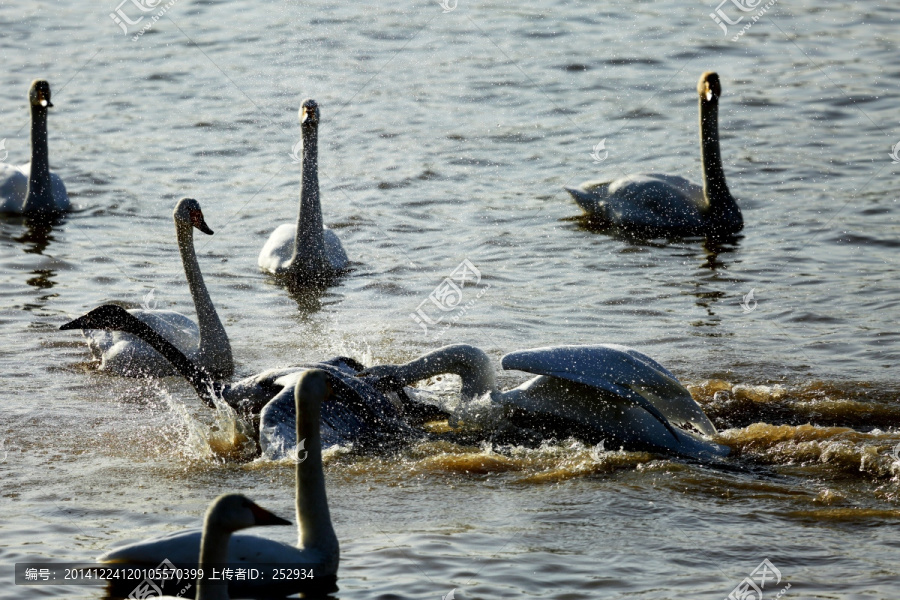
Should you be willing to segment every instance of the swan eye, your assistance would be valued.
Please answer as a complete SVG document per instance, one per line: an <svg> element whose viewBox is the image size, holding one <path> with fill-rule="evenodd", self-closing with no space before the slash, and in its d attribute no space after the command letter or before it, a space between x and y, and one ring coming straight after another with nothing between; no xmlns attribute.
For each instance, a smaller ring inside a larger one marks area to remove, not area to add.
<svg viewBox="0 0 900 600"><path fill-rule="evenodd" d="M193 226L199 228L204 221L203 215L201 210L195 209L190 211L190 221Z"/></svg>

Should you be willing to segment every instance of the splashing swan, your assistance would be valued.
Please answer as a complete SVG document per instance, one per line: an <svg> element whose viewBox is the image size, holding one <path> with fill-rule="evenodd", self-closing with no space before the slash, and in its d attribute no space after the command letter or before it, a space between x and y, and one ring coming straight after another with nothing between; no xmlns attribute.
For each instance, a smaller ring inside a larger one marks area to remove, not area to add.
<svg viewBox="0 0 900 600"><path fill-rule="evenodd" d="M218 561L233 567L249 567L268 564L313 569L316 580L335 576L339 565L339 544L330 517L324 476L319 428L320 413L323 403L327 403L331 396L329 375L323 371L313 370L303 374L297 381L293 393L295 405L297 438L306 440L306 460L296 461L296 510L299 537L297 547L246 534L238 534L231 537L226 557ZM181 568L191 568L196 565L201 546L201 531L194 530L165 536L131 544L111 551L99 557L98 562L157 566L166 558ZM253 585L254 581L248 581L248 587Z"/></svg>
<svg viewBox="0 0 900 600"><path fill-rule="evenodd" d="M333 231L323 225L318 182L318 151L317 147L319 115L317 103L313 100L304 100L300 112L301 133L303 142L300 205L297 224L281 224L273 232L259 254L258 266L266 272L296 284L307 283L325 283L344 272L348 266L348 258L338 237Z"/></svg>
<svg viewBox="0 0 900 600"><path fill-rule="evenodd" d="M648 174L632 175L612 181L588 181L575 188L565 188L586 213L609 225L638 233L646 232L667 235L703 235L721 237L736 234L744 227L741 212L726 183L720 152L718 125L718 101L721 94L720 76L713 72L704 72L698 82L703 188L679 176L660 174Z"/></svg>
<svg viewBox="0 0 900 600"><path fill-rule="evenodd" d="M49 163L47 125L48 109L52 107L49 83L44 80L34 80L29 91L29 101L31 108L31 138L32 154L30 163L18 167L8 164L0 164L0 213L22 214L45 220L50 220L71 208L65 186L59 176L50 172Z"/></svg>
<svg viewBox="0 0 900 600"><path fill-rule="evenodd" d="M131 309L130 313L151 327L173 344L190 359L214 377L230 377L234 370L232 353L228 337L212 303L200 270L193 244L193 228L209 235L214 233L206 224L199 202L186 197L177 203L173 215L180 254L198 318L199 325L181 313L167 310ZM100 369L127 376L166 376L178 374L168 360L146 343L125 332L100 330L85 330L92 356L101 361Z"/></svg>
<svg viewBox="0 0 900 600"><path fill-rule="evenodd" d="M363 448L387 448L422 434L409 426L389 398L356 375L364 367L350 358L339 357L318 363L268 370L231 384L220 383L151 327L121 307L114 305L103 305L76 319L61 326L60 330L97 329L125 332L147 344L167 360L192 386L203 401L210 405L222 400L246 418L259 417L259 443L264 458L279 459L292 454L297 448L295 403L293 393L296 384L305 372L314 369L328 372L332 392L330 401L323 406L320 432L323 444L327 446L353 444ZM399 399L406 409L410 402L401 391Z"/></svg>
<svg viewBox="0 0 900 600"><path fill-rule="evenodd" d="M567 346L541 348L510 353L501 359L503 369L528 372L538 376L511 390L499 392L490 358L477 347L466 345L452 345L441 348L403 365L386 365L373 367L360 374L386 380L392 385L407 385L426 378L447 373L459 375L462 381L461 395L467 400L489 394L492 400L519 412L539 428L545 428L549 417L562 424L556 431L567 435L576 428L595 438L637 449L646 449L699 458L726 455L729 450L671 424L688 423L707 436L716 434L715 427L676 377L656 361L631 348L615 345Z"/></svg>

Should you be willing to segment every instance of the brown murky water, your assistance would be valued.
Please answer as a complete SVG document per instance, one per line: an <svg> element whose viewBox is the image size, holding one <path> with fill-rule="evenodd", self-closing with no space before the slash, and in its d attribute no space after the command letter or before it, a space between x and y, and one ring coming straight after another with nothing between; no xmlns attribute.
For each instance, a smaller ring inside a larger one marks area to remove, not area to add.
<svg viewBox="0 0 900 600"><path fill-rule="evenodd" d="M239 374L346 353L368 363L406 360L446 342L472 342L496 357L513 350L562 343L624 343L650 354L687 382L734 452L723 465L713 466L561 440L535 448L424 442L397 453L363 457L337 448L328 454L327 473L332 513L343 551L337 599L440 598L456 587L456 598L725 598L767 558L782 578L765 586L764 597L803 598L894 598L898 571L898 389L898 211L891 148L900 138L897 120L897 9L883 4L778 2L736 42L730 40L755 12L725 35L709 16L715 3L465 2L445 13L437 2L348 5L180 0L136 42L110 19L116 3L0 3L0 135L13 163L28 155L26 91L32 78L44 76L54 89L50 128L51 167L63 177L79 210L50 232L29 230L17 220L0 221L0 370L4 416L0 423L0 597L101 598L100 587L13 587L12 564L28 560L87 561L114 545L197 524L208 502L220 492L241 490L281 515L293 512L291 465L247 460L245 449L179 380L130 381L93 371L81 336L55 330L65 320L109 299L137 306L151 288L162 305L193 315L172 231L171 209L182 196L197 197L216 236L198 241L201 268L234 347ZM600 176L639 171L672 172L699 179L695 82L709 68L723 76L722 147L729 184L744 211L745 236L719 248L690 240L666 244L617 239L586 228L561 186ZM289 154L299 138L296 110L305 96L320 102L321 180L325 221L338 231L354 264L353 273L324 295L295 299L257 272L256 255L272 228L296 215L299 173ZM464 258L478 269L483 279L439 330L424 332L409 315ZM436 396L452 400L454 380L428 383ZM596 165L589 153L603 139L610 156ZM293 532L272 530L264 535L291 542ZM521 374L503 373L504 386L525 380ZM742 13L730 4L720 6L733 21ZM496 427L473 416L464 426Z"/></svg>

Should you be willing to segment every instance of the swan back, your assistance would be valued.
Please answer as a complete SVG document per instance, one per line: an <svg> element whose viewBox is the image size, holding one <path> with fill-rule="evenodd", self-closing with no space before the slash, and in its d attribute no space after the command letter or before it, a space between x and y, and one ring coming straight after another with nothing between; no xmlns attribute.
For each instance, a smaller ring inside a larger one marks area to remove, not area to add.
<svg viewBox="0 0 900 600"><path fill-rule="evenodd" d="M707 436L716 434L716 429L688 391L670 371L649 357L629 347L605 345L579 345L548 347L514 352L506 355L501 360L502 369L516 370L563 379L598 388L614 395L621 395L623 388L633 391L647 400L667 419L676 423L690 423Z"/></svg>

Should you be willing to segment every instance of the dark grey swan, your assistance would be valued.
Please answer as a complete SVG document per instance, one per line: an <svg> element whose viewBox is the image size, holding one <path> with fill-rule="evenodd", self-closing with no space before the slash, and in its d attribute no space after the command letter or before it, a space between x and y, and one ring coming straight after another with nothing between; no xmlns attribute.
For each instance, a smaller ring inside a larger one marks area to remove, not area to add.
<svg viewBox="0 0 900 600"><path fill-rule="evenodd" d="M35 220L49 221L61 214L70 210L71 206L65 187L60 177L50 172L48 146L47 121L48 109L52 107L49 83L44 80L33 80L29 92L29 101L31 108L31 162L19 167L8 164L0 164L0 213L19 214L25 215Z"/></svg>
<svg viewBox="0 0 900 600"><path fill-rule="evenodd" d="M300 110L300 117L302 140L302 169L299 213L296 224L282 224L273 231L257 258L260 269L294 284L320 284L327 283L348 269L349 260L338 237L331 229L324 226L321 209L318 176L318 138L319 108L314 100L309 99L304 101Z"/></svg>
<svg viewBox="0 0 900 600"><path fill-rule="evenodd" d="M704 72L698 82L701 154L704 186L699 186L679 176L663 174L637 174L611 181L587 181L578 186L565 188L588 215L602 223L632 233L671 236L705 235L716 238L727 237L738 233L744 227L741 212L726 183L720 152L718 124L718 110L721 87L719 76L713 72Z"/></svg>
<svg viewBox="0 0 900 600"><path fill-rule="evenodd" d="M297 451L293 389L304 372L315 369L327 372L334 394L322 410L321 437L326 447L341 444L353 444L362 449L387 449L423 434L408 424L401 412L385 394L356 375L364 367L351 359L341 357L318 363L268 370L230 384L221 383L200 365L195 364L160 334L126 310L116 305L103 305L76 319L61 326L61 330L100 329L126 332L147 343L169 361L172 365L193 387L201 399L211 405L222 399L245 417L259 417L259 442L264 457L278 459Z"/></svg>
<svg viewBox="0 0 900 600"><path fill-rule="evenodd" d="M513 389L502 392L498 389L492 364L485 352L473 346L458 344L443 347L402 365L383 365L366 369L360 375L389 381L392 386L408 385L423 379L446 373L456 374L462 379L462 399L468 400L489 394L492 401L513 409L517 415L517 424L545 431L551 435L571 435L574 431L592 443L604 439L611 447L621 445L629 449L648 450L698 458L725 456L728 452L727 448L672 424L689 424L707 436L715 434L716 429L697 403L671 372L649 357L631 348L615 345L561 346L518 351L505 355L500 363L504 369L528 372L538 376Z"/></svg>
<svg viewBox="0 0 900 600"><path fill-rule="evenodd" d="M151 327L212 376L218 379L230 377L234 370L233 356L228 336L212 302L202 276L193 243L193 230L197 229L208 235L214 234L206 223L199 203L195 199L184 198L176 204L173 214L177 241L185 273L197 315L197 323L181 313L168 310L146 309L131 309L130 313ZM93 357L100 361L100 369L126 376L167 376L177 374L170 362L148 344L122 331L86 330L85 334Z"/></svg>
<svg viewBox="0 0 900 600"><path fill-rule="evenodd" d="M300 583L318 589L333 584L338 569L340 556L339 543L330 518L322 459L322 440L320 434L320 411L333 400L332 378L328 373L315 369L304 373L290 390L295 406L296 437L305 440L306 456L296 462L296 515L298 523L298 542L296 546L251 535L239 534L219 543L215 562L234 568L270 565L312 570L315 578ZM193 530L151 539L127 545L106 553L98 558L98 562L156 566L168 559L179 568L188 569L196 567L199 555L203 561L207 541L205 532ZM246 588L257 586L272 587L272 582L256 581L245 581ZM291 586L292 591L303 591L296 584Z"/></svg>

